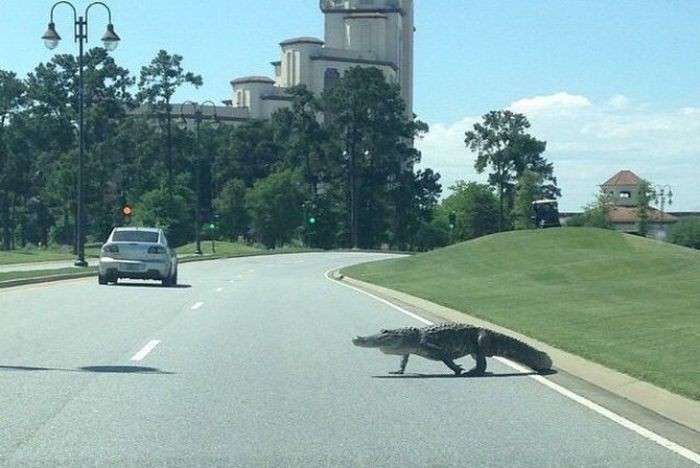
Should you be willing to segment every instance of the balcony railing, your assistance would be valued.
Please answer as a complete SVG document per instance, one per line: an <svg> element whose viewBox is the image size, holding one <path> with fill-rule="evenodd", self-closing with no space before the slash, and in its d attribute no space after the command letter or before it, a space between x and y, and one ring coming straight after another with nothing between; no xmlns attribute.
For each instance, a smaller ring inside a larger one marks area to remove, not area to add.
<svg viewBox="0 0 700 468"><path fill-rule="evenodd" d="M400 0L375 0L371 2L359 0L320 0L320 7L322 11L337 10L371 10L375 9L384 10L397 10L401 8Z"/></svg>

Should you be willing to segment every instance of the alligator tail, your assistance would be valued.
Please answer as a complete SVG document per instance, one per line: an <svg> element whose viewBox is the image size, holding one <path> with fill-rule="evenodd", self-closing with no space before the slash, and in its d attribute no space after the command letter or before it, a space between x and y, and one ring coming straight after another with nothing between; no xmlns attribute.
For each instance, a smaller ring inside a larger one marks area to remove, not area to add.
<svg viewBox="0 0 700 468"><path fill-rule="evenodd" d="M551 358L544 352L540 351L529 345L517 339L489 330L483 329L479 334L478 342L482 350L486 356L501 356L525 365L537 371L543 371L551 369L552 363Z"/></svg>

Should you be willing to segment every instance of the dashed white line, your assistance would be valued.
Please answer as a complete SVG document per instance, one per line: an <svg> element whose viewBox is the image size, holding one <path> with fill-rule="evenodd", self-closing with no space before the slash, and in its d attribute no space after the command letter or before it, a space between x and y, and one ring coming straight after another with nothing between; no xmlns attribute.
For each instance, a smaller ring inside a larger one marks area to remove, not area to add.
<svg viewBox="0 0 700 468"><path fill-rule="evenodd" d="M200 308L204 303L202 302L196 302L191 308L191 310L196 310Z"/></svg>
<svg viewBox="0 0 700 468"><path fill-rule="evenodd" d="M151 340L138 352L129 360L134 361L141 361L162 341L158 340Z"/></svg>
<svg viewBox="0 0 700 468"><path fill-rule="evenodd" d="M530 370L504 358L496 357L498 361L522 373L527 373L529 377L570 399L582 405L604 417L638 434L695 463L700 465L700 455L659 435L589 400L539 375L533 375ZM333 279L328 275L339 268L335 267L325 273L326 279L349 288L373 298L427 325L432 325L434 323L373 294L350 285Z"/></svg>
<svg viewBox="0 0 700 468"><path fill-rule="evenodd" d="M216 292L220 292L224 289L221 287L220 287L216 289Z"/></svg>

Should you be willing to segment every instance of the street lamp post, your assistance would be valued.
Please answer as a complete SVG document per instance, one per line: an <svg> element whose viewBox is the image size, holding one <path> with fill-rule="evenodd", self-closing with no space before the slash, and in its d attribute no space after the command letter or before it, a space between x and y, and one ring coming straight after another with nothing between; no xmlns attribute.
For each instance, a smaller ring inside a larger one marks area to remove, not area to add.
<svg viewBox="0 0 700 468"><path fill-rule="evenodd" d="M666 200L668 199L668 204L671 205L673 193L670 185L666 184L667 185L656 185L653 187L654 201L655 204L660 205L660 210L663 218Z"/></svg>
<svg viewBox="0 0 700 468"><path fill-rule="evenodd" d="M665 236L665 230L662 228L664 220L665 204L668 199L668 205L672 205L672 198L673 194L670 185L658 185L658 184L653 187L654 204L660 206L660 211L661 213L658 222L658 229L661 234L663 231L663 236Z"/></svg>
<svg viewBox="0 0 700 468"><path fill-rule="evenodd" d="M215 124L218 124L218 116L216 110L216 106L213 102L208 100L199 104L192 101L185 101L180 106L180 116L186 129L187 126L187 120L183 111L185 105L189 105L193 107L193 112L196 129L196 137L197 145L195 167L196 202L195 211L195 233L196 247L195 254L202 255L200 234L201 222L200 216L201 206L201 151L200 128L200 124L203 119L203 114L202 110L205 105L210 105L213 109L213 119Z"/></svg>
<svg viewBox="0 0 700 468"><path fill-rule="evenodd" d="M76 223L76 242L77 258L74 265L83 267L87 266L84 253L85 218L84 201L84 115L83 52L84 42L87 42L88 24L88 14L91 7L95 5L102 5L108 11L108 21L107 30L101 39L106 50L111 51L116 48L121 38L115 33L111 18L111 11L108 6L101 2L90 3L86 8L83 16L78 16L76 8L69 1L58 1L52 7L50 13L50 20L47 31L42 36L45 46L51 50L56 48L61 38L55 28L53 16L55 8L59 5L66 4L73 10L74 20L74 40L79 43L79 125L78 187L78 193Z"/></svg>
<svg viewBox="0 0 700 468"><path fill-rule="evenodd" d="M348 162L348 181L350 192L350 231L351 247L354 249L358 248L358 220L357 205L358 207L357 192L356 161L355 156L354 144L349 146L349 150L343 150L343 156Z"/></svg>
<svg viewBox="0 0 700 468"><path fill-rule="evenodd" d="M0 223L3 227L2 241L2 250L10 250L13 242L8 232L10 224L9 198L7 186L7 173L8 157L7 159L4 135L5 121L10 119L12 112L8 110L0 109L0 206L2 211Z"/></svg>

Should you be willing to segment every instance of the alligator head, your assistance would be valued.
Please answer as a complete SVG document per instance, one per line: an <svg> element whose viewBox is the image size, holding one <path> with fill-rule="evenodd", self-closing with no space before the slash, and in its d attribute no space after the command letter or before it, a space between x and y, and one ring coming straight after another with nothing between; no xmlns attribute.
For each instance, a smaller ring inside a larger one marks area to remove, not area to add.
<svg viewBox="0 0 700 468"><path fill-rule="evenodd" d="M382 330L377 334L364 337L358 336L352 340L353 344L360 347L375 348L379 348L382 353L389 354L396 354L400 355L407 354L418 345L420 338L420 333L419 329L411 327L412 328L388 329Z"/></svg>

